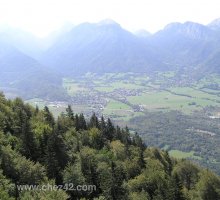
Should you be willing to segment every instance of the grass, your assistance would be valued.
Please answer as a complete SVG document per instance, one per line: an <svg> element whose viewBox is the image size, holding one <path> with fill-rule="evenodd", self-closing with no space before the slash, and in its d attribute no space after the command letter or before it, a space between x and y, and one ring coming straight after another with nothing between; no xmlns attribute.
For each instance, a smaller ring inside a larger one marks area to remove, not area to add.
<svg viewBox="0 0 220 200"><path fill-rule="evenodd" d="M77 93L82 91L86 91L88 89L82 86L78 83L73 80L67 79L63 79L63 87L67 92L70 96L73 96Z"/></svg>
<svg viewBox="0 0 220 200"><path fill-rule="evenodd" d="M35 107L38 106L38 108L42 110L42 108L43 110L46 105L52 113L53 113L55 117L58 117L59 114L63 112L65 112L65 111L67 107L67 105L55 105L52 103L50 103L41 99L35 98L33 99L32 99L25 101L25 102L30 104L31 105Z"/></svg>
<svg viewBox="0 0 220 200"><path fill-rule="evenodd" d="M125 116L130 115L130 114L132 111L130 106L128 106L128 105L116 100L110 99L107 105L104 109L103 113L106 115L112 115L120 117L124 117Z"/></svg>
<svg viewBox="0 0 220 200"><path fill-rule="evenodd" d="M166 81L175 76L175 72L167 72L165 73L158 73L155 78L150 78L148 74L134 73L108 73L101 75L91 73L87 73L84 77L73 79L63 79L63 86L71 97L73 97L77 94L83 94L86 98L87 94L91 96L93 93L99 96L104 103L107 97L109 101L102 111L100 110L101 113L107 116L127 121L135 116L142 115L142 112L134 112L130 106L119 101L112 99L113 97L125 98L133 105L139 105L144 109L151 111L162 111L179 110L186 114L190 114L196 110L200 110L207 106L220 106L220 96L218 96L218 91L202 88L205 85L212 83L220 83L220 76L216 75L201 79L198 83L198 87L196 84L191 87L172 87L168 88L171 92L161 89L161 86L166 85ZM74 107L75 112L84 112L91 111L91 105L81 105L80 102ZM37 99L32 101L33 106L37 101L39 107L42 108L48 103ZM58 113L64 110L60 108L52 107L53 112ZM130 96L130 90L139 90L135 92L136 96ZM118 92L117 89L128 90L125 92Z"/></svg>
<svg viewBox="0 0 220 200"><path fill-rule="evenodd" d="M126 81L126 79L124 79L120 81L116 80L113 82L109 84L108 81L102 82L99 80L94 81L94 82L96 85L94 89L100 92L112 92L117 89L126 89L130 90L145 89L145 86L141 85L142 83L143 82L138 82L138 80Z"/></svg>
<svg viewBox="0 0 220 200"><path fill-rule="evenodd" d="M142 89L145 87L140 85L130 83L128 82L122 81L118 81L113 83L112 82L111 86L116 89L120 88L127 89Z"/></svg>
<svg viewBox="0 0 220 200"><path fill-rule="evenodd" d="M206 106L220 106L220 103L215 102L219 100L220 100L219 97L202 92L189 88L173 88L172 91L177 93L182 95L176 95L166 91L153 91L145 93L139 96L135 96L127 97L127 99L130 103L135 104L142 105L145 109L152 110L179 110L187 114L189 114L195 110L199 110ZM182 96L183 95L188 95L193 97L191 98L192 97ZM191 105L194 101L196 105Z"/></svg>
<svg viewBox="0 0 220 200"><path fill-rule="evenodd" d="M122 120L127 121L129 120L133 117L138 116L141 114L137 112L134 112L130 106L126 104L119 101L113 99L109 99L109 101L107 105L104 109L103 114L112 118L116 120Z"/></svg>
<svg viewBox="0 0 220 200"><path fill-rule="evenodd" d="M187 87L179 87L177 88L171 88L171 91L176 93L179 94L188 95L194 97L192 98L203 99L201 98L205 99L207 98L209 99L216 100L220 100L220 97L216 96L218 95L214 95L201 91L197 90L193 88Z"/></svg>
<svg viewBox="0 0 220 200"><path fill-rule="evenodd" d="M119 110L123 109L124 110L131 110L131 107L126 104L116 100L111 99L108 103L106 109Z"/></svg>
<svg viewBox="0 0 220 200"><path fill-rule="evenodd" d="M219 90L215 90L207 88L204 88L201 90L207 93L214 94L220 94L220 91Z"/></svg>
<svg viewBox="0 0 220 200"><path fill-rule="evenodd" d="M189 158L193 156L194 154L194 152L193 151L187 152L185 152L177 150L170 150L169 152L170 156L181 159L184 158Z"/></svg>
<svg viewBox="0 0 220 200"><path fill-rule="evenodd" d="M119 119L127 122L131 119L135 117L142 116L145 114L142 112L129 112L129 115L121 116L117 119Z"/></svg>
<svg viewBox="0 0 220 200"><path fill-rule="evenodd" d="M48 107L50 111L54 114L55 117L58 117L62 112L66 112L66 110L68 103L64 104L56 104L53 102L48 102L41 99L35 98L36 99L31 99L24 102L28 103L33 106L38 106L41 110L46 106ZM71 106L75 113L85 113L85 111L87 111L91 109L89 106L85 105L71 105Z"/></svg>
<svg viewBox="0 0 220 200"><path fill-rule="evenodd" d="M161 92L151 92L143 94L140 96L136 96L128 97L127 99L130 103L135 104L143 105L144 107L145 108L149 110L182 110L187 109L188 105L191 101L191 99L187 97L180 96L171 94L168 92L163 92L165 91Z"/></svg>
<svg viewBox="0 0 220 200"><path fill-rule="evenodd" d="M194 151L187 152L176 150L170 150L169 152L170 156L174 157L179 159L190 158L201 160L202 158L198 156L194 156Z"/></svg>
<svg viewBox="0 0 220 200"><path fill-rule="evenodd" d="M97 86L99 87L95 87L94 89L100 92L113 92L115 88L114 88L110 86Z"/></svg>
<svg viewBox="0 0 220 200"><path fill-rule="evenodd" d="M35 107L38 106L39 109L42 109L46 106L47 102L43 100L38 98L33 98L35 99L30 99L25 101L25 103L29 103L31 105Z"/></svg>

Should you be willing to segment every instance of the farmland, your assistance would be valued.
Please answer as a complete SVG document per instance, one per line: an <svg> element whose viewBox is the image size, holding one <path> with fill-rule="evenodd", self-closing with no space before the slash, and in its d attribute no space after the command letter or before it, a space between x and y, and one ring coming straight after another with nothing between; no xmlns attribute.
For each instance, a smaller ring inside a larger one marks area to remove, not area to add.
<svg viewBox="0 0 220 200"><path fill-rule="evenodd" d="M114 118L128 120L135 116L143 114L147 111L161 111L165 112L173 110L181 111L186 114L191 114L196 111L199 111L209 106L220 107L220 93L218 87L220 84L220 77L216 75L210 76L197 81L177 79L177 75L171 71L172 72L160 73L156 73L152 75L137 73L109 73L100 75L89 73L83 76L74 78L67 78L63 79L63 87L71 98L70 102L44 102L44 105L51 105L52 110L56 113L62 112L65 105L69 104L77 110L74 112L83 112L89 114L95 112L100 115L110 116ZM29 100L28 102L37 104L41 105L43 100Z"/></svg>
<svg viewBox="0 0 220 200"><path fill-rule="evenodd" d="M194 156L194 152L193 151L187 152L185 152L177 150L170 150L169 153L172 157L179 158L180 159L187 158L202 159L198 156Z"/></svg>
<svg viewBox="0 0 220 200"><path fill-rule="evenodd" d="M50 102L40 99L31 99L26 101L29 103L40 108L47 106L57 117L59 113L64 112L69 103L72 107L74 112L79 113L83 112L87 118L94 112L100 117L102 116L109 117L117 124L123 127L127 125L131 131L140 133L147 145L160 147L169 152L171 156L178 158L188 158L193 160L220 173L219 163L220 161L220 151L219 147L220 135L219 129L220 111L220 76L214 75L197 80L192 80L185 77L182 80L181 76L173 72L168 72L164 73L147 74L123 73L109 73L101 75L93 74L89 73L81 77L69 78L63 79L63 87L70 96L70 100L67 102L54 101ZM208 153L205 149L209 149Z"/></svg>

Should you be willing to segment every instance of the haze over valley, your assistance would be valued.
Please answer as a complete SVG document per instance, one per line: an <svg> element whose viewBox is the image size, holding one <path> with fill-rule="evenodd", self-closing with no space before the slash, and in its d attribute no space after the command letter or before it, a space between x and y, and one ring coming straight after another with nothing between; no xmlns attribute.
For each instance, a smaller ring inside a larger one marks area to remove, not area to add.
<svg viewBox="0 0 220 200"><path fill-rule="evenodd" d="M134 132L139 131L147 145L163 148L179 158L189 158L220 173L220 151L219 147L220 137L219 127L220 111L220 19L214 20L207 25L191 22L180 23L176 22L169 24L159 31L153 34L143 30L133 33L125 29L115 21L109 19L94 23L86 22L75 26L71 24L52 34L45 38L40 39L27 32L9 27L0 29L0 89L8 98L23 97L29 104L42 108L47 105L56 116L65 110L67 105L71 105L75 113L84 113L88 118L94 112L99 116L111 117L115 123L124 127L128 126ZM183 122L181 132L178 119ZM175 141L170 141L169 137L176 137Z"/></svg>

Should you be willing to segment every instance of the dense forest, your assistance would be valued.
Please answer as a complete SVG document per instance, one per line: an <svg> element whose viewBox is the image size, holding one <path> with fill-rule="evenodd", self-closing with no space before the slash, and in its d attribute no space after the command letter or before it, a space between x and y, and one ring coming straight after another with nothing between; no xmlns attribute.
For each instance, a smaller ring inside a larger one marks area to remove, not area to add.
<svg viewBox="0 0 220 200"><path fill-rule="evenodd" d="M162 151L158 149L146 146L137 134L131 134L127 128L122 128L113 125L111 119L98 118L94 113L90 119L85 119L83 114L75 114L70 106L56 120L47 107L41 110L24 103L22 99L7 100L2 93L0 96L0 200L13 200L17 199L26 200L63 200L67 199L126 200L220 200L220 178L216 175L207 169L200 168L191 162L186 160L177 160L170 157L167 151ZM90 191L80 191L60 189L51 191L33 190L29 191L27 190L20 191L17 186L20 185L44 185L49 183L52 185L58 185L73 184L74 186L81 185L95 185L97 189Z"/></svg>
<svg viewBox="0 0 220 200"><path fill-rule="evenodd" d="M187 115L182 113L178 111L172 111L164 113L162 112L145 112L145 115L134 118L130 120L129 128L136 130L141 136L146 145L151 146L155 146L161 148L166 147L166 150L169 151L173 149L177 149L184 152L188 152L193 151L195 157L194 161L205 167L209 168L215 172L220 175L220 136L219 132L220 128L220 119L218 118L213 119L208 116L217 108L213 107L207 107L201 111L194 112L192 115Z"/></svg>

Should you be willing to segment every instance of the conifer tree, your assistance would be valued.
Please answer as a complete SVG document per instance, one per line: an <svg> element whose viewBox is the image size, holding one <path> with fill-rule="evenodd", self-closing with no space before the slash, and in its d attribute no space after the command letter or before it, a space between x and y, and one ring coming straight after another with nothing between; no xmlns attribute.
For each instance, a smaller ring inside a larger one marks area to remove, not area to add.
<svg viewBox="0 0 220 200"><path fill-rule="evenodd" d="M180 180L180 179L177 174L174 174L171 178L171 183L169 187L169 192L168 194L170 199L175 200L185 200L186 198L184 196L183 190L183 186Z"/></svg>
<svg viewBox="0 0 220 200"><path fill-rule="evenodd" d="M75 125L76 131L79 131L80 129L79 117L77 113L75 116Z"/></svg>
<svg viewBox="0 0 220 200"><path fill-rule="evenodd" d="M110 119L108 118L106 126L106 138L111 141L112 141L115 135L115 129Z"/></svg>
<svg viewBox="0 0 220 200"><path fill-rule="evenodd" d="M86 121L83 114L81 113L79 116L79 120L78 121L79 125L79 129L86 130L87 130L87 126Z"/></svg>
<svg viewBox="0 0 220 200"><path fill-rule="evenodd" d="M44 118L47 123L52 127L55 125L55 120L53 116L49 110L50 109L46 106L45 105L43 112L44 110L43 114L44 112Z"/></svg>
<svg viewBox="0 0 220 200"><path fill-rule="evenodd" d="M96 115L95 114L94 112L90 119L89 126L89 128L93 128L94 127L99 129L100 127L99 121Z"/></svg>
<svg viewBox="0 0 220 200"><path fill-rule="evenodd" d="M67 114L67 115L73 122L74 120L74 114L72 109L70 105L69 104L66 110Z"/></svg>

